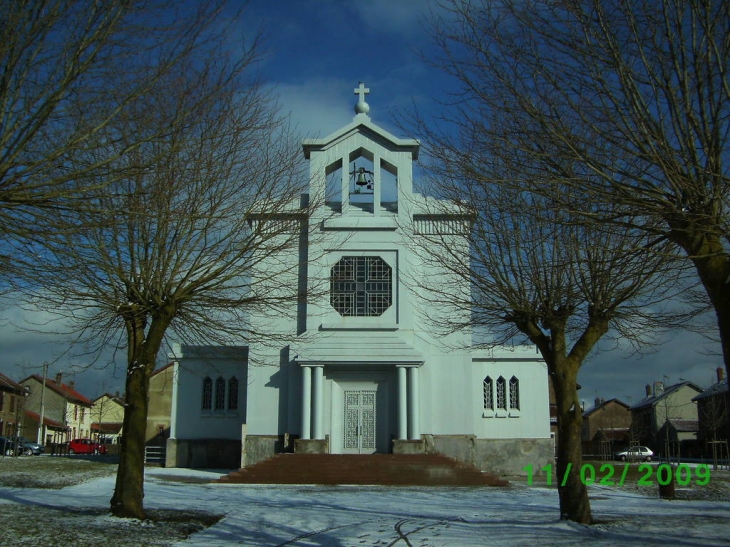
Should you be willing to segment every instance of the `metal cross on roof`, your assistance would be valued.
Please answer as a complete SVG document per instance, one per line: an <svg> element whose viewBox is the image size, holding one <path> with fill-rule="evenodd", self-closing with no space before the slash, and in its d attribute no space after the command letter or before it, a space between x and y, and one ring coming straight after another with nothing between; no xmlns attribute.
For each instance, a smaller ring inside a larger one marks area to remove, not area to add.
<svg viewBox="0 0 730 547"><path fill-rule="evenodd" d="M365 102L365 95L370 93L370 89L365 87L363 82L359 82L359 87L354 89L354 93L359 95L359 102Z"/></svg>

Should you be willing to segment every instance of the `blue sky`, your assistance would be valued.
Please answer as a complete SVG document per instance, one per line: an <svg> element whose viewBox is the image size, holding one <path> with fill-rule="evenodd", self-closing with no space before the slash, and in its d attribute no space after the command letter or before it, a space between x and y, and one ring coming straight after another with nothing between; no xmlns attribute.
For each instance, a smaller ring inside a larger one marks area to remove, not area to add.
<svg viewBox="0 0 730 547"><path fill-rule="evenodd" d="M429 0L250 0L237 27L246 39L263 30L265 55L259 66L262 75L278 94L283 113L290 115L303 137L325 136L352 120L356 97L353 90L362 80L372 92L367 97L373 122L398 136L409 137L419 135L402 135L392 113L416 106L422 113L428 111L449 87L445 76L424 62L435 54L422 23L434 3ZM607 399L616 397L628 402L636 402L643 397L645 383L664 380L673 383L684 377L706 387L713 381L715 368L722 365L717 346L689 333L679 331L644 356L630 355L620 349L611 348L591 358L584 366L579 378L583 388L581 396L589 407L597 395ZM52 361L69 346L65 341L55 344L38 334L20 331L0 323L0 371L16 380L40 371L43 361ZM121 366L87 370L75 376L78 388L92 399L103 392L123 389L123 364L118 361ZM89 360L61 357L51 367L52 376L61 368L67 373L87 364ZM11 307L3 316L20 325L27 316Z"/></svg>

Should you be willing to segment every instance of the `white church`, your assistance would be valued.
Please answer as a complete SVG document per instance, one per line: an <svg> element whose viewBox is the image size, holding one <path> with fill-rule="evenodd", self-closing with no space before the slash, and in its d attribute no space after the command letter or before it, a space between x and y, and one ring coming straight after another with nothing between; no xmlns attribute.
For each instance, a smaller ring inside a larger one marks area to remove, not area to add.
<svg viewBox="0 0 730 547"><path fill-rule="evenodd" d="M299 248L283 259L295 261L291 282L311 288L307 301L297 305L290 317L251 317L252 324L291 335L277 347L176 347L172 356L175 368L170 437L167 442L167 467L247 467L282 452L346 454L391 453L395 454L440 453L497 474L524 474L523 466L539 468L553 461L554 450L550 430L547 368L533 346L496 348L488 351L470 349L471 332L437 335L424 299L408 280L423 276L449 275L420 265L414 249L425 235L441 229L468 252L453 226L463 226L466 218L455 212L453 217L429 213L428 199L413 191L413 164L419 156L419 141L395 137L372 122L365 96L370 91L361 83L354 93L359 96L353 121L325 138L304 140L303 151L309 162L309 200L316 208Z"/></svg>

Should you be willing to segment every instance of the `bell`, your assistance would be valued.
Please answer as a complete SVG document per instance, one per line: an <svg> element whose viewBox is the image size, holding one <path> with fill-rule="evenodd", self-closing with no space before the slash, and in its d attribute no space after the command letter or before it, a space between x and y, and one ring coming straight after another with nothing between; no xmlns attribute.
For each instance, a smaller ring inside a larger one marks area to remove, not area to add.
<svg viewBox="0 0 730 547"><path fill-rule="evenodd" d="M366 172L365 168L361 167L358 171L358 176L356 181L356 185L361 186L366 186L369 184L367 179L366 176Z"/></svg>

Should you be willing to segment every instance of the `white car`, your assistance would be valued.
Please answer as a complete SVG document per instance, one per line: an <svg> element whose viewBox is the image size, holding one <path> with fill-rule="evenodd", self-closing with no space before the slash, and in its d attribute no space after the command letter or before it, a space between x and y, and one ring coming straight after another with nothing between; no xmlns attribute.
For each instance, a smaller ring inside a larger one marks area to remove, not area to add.
<svg viewBox="0 0 730 547"><path fill-rule="evenodd" d="M629 460L638 461L644 461L648 462L651 461L654 454L648 447L642 446L635 446L624 450L615 454L616 459L623 461Z"/></svg>

